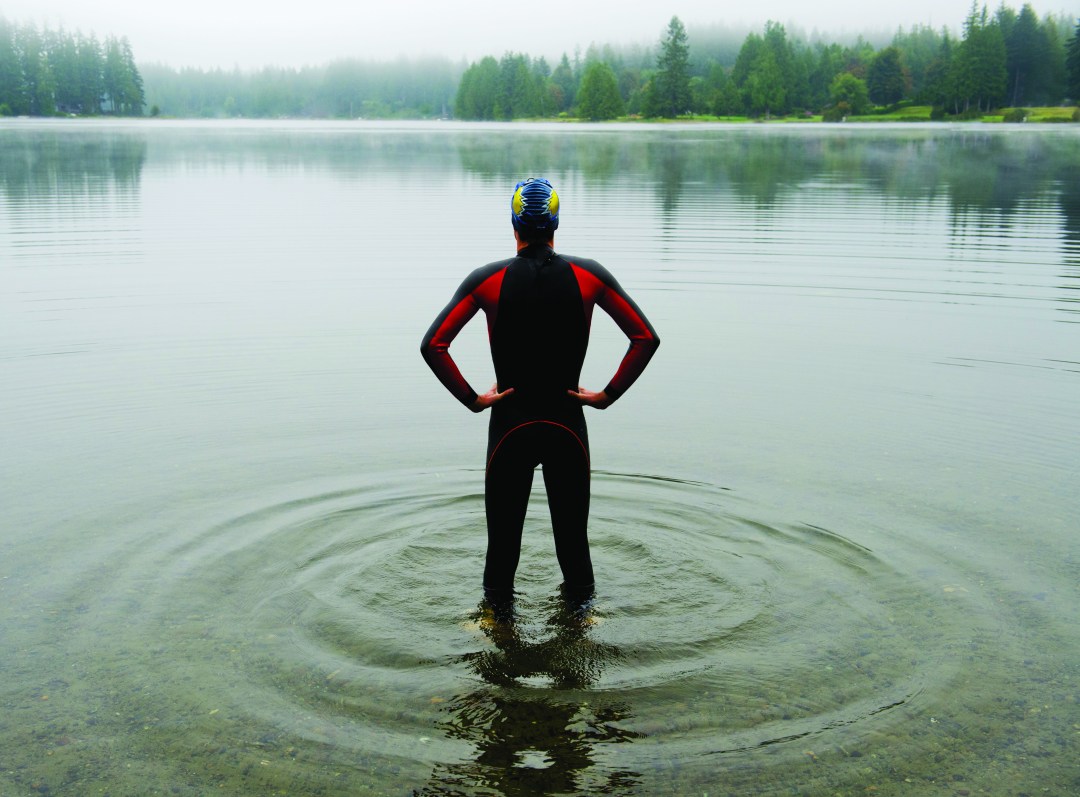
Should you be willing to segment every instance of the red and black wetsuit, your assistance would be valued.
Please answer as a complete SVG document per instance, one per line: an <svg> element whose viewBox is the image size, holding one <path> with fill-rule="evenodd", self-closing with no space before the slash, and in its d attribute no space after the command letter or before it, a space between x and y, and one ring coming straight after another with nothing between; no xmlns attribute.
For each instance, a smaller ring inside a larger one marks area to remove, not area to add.
<svg viewBox="0 0 1080 797"><path fill-rule="evenodd" d="M547 245L531 244L512 258L485 265L469 275L426 333L421 349L425 360L448 390L468 408L478 398L447 350L458 333L480 309L486 316L492 355L499 391L514 387L514 393L491 406L485 489L488 547L483 586L490 597L511 595L520 549L521 535L535 466L542 465L559 563L568 589L591 590L593 575L587 537L589 497L589 448L582 404L566 392L577 389L588 342L593 308L598 305L610 315L630 340L629 347L605 391L612 400L619 398L641 374L660 342L645 316L608 271L595 261L557 254Z"/></svg>

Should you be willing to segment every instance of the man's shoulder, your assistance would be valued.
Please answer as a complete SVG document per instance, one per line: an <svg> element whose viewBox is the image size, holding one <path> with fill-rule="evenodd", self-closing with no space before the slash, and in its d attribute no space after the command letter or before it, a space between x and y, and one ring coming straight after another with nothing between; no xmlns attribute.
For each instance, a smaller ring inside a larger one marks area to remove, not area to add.
<svg viewBox="0 0 1080 797"><path fill-rule="evenodd" d="M516 258L507 258L502 260L492 262L475 269L468 275L464 281L465 285L475 288L492 276L500 271L504 270Z"/></svg>
<svg viewBox="0 0 1080 797"><path fill-rule="evenodd" d="M572 265L580 268L592 274L605 282L609 282L613 281L613 276L605 267L595 260L567 254L560 253L560 257Z"/></svg>

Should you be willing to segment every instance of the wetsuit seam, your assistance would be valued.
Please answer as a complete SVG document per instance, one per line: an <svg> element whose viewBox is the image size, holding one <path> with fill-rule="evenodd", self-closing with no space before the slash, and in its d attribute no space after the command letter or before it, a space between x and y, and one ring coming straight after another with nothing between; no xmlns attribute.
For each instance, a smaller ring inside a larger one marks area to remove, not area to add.
<svg viewBox="0 0 1080 797"><path fill-rule="evenodd" d="M591 463L588 450L581 438L573 429L561 423L554 421L542 419L527 421L517 425L505 432L492 450L486 464L485 473L490 470L491 465L503 443L515 432L525 427L538 424L546 424L560 428L571 434L578 443L582 450L585 460L587 466L591 467Z"/></svg>

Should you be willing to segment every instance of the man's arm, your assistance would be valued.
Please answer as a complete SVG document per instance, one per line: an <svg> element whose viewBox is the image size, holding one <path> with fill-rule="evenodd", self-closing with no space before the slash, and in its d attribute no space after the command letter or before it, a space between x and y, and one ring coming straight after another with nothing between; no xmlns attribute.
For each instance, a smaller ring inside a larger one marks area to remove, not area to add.
<svg viewBox="0 0 1080 797"><path fill-rule="evenodd" d="M569 393L585 404L600 409L604 409L622 396L644 371L660 343L658 335L642 311L608 271L597 263L589 261L573 262L585 295L592 296L596 304L609 314L629 340L629 345L614 376L601 392L593 392L580 388Z"/></svg>
<svg viewBox="0 0 1080 797"><path fill-rule="evenodd" d="M460 331L486 303L496 304L503 271L497 263L474 271L461 285L449 303L440 313L426 332L420 348L422 356L437 377L456 399L474 412L479 412L508 395L512 390L499 392L496 387L484 394L477 394L462 374L449 352L449 347Z"/></svg>

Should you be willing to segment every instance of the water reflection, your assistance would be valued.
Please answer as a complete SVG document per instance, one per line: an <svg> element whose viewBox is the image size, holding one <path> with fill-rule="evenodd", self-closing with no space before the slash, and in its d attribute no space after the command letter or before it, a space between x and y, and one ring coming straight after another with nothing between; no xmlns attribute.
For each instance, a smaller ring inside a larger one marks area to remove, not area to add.
<svg viewBox="0 0 1080 797"><path fill-rule="evenodd" d="M1062 243L1063 261L1061 310L1071 314L1080 313L1080 163L1073 164L1062 172L1059 197L1059 206L1064 226Z"/></svg>
<svg viewBox="0 0 1080 797"><path fill-rule="evenodd" d="M955 217L992 211L1010 215L1030 200L1053 193L1065 172L1080 165L1078 138L1072 131L1003 131L958 127L917 126L860 128L731 126L445 125L170 125L135 125L105 131L75 124L11 125L0 143L0 185L10 198L52 190L103 190L106 186L137 188L151 142L156 163L176 166L257 160L268 171L320 167L346 179L363 177L391 165L422 171L463 171L499 182L524 173L579 174L587 183L602 184L628 177L646 178L665 217L674 214L688 188L731 192L740 200L768 208L803 191L808 181L825 180L872 186L880 194L913 202L946 197Z"/></svg>
<svg viewBox="0 0 1080 797"><path fill-rule="evenodd" d="M612 795L632 795L642 776L629 769L606 767L599 762L603 746L632 742L639 735L620 726L632 717L625 701L611 701L602 693L583 691L596 684L606 664L620 659L619 648L593 639L590 631L599 620L590 608L558 598L545 604L545 629L535 636L518 622L498 620L486 606L475 619L491 646L459 657L486 685L454 699L445 708L449 716L438 726L447 737L472 744L476 752L469 761L436 765L427 786L413 793L419 797L466 794L477 788L506 797L582 793Z"/></svg>
<svg viewBox="0 0 1080 797"><path fill-rule="evenodd" d="M137 194L147 154L147 141L143 136L121 135L79 135L67 130L46 131L31 129L8 132L0 139L0 186L9 202L54 195L83 195L97 196L112 192Z"/></svg>
<svg viewBox="0 0 1080 797"><path fill-rule="evenodd" d="M822 179L872 185L883 195L910 200L934 199L944 194L957 214L974 209L1014 212L1018 206L1052 188L1068 164L1075 164L1078 156L1077 137L1069 132L1037 131L1027 134L939 127L858 129L728 127L656 129L647 126L629 135L625 132L586 133L564 128L558 133L525 131L511 136L494 129L485 135L467 135L458 140L458 153L464 170L498 180L526 171L579 172L590 182L603 182L628 173L649 177L662 210L673 213L689 184L729 188L740 198L767 207L797 193L808 180ZM492 146L492 135L499 137L498 146Z"/></svg>

